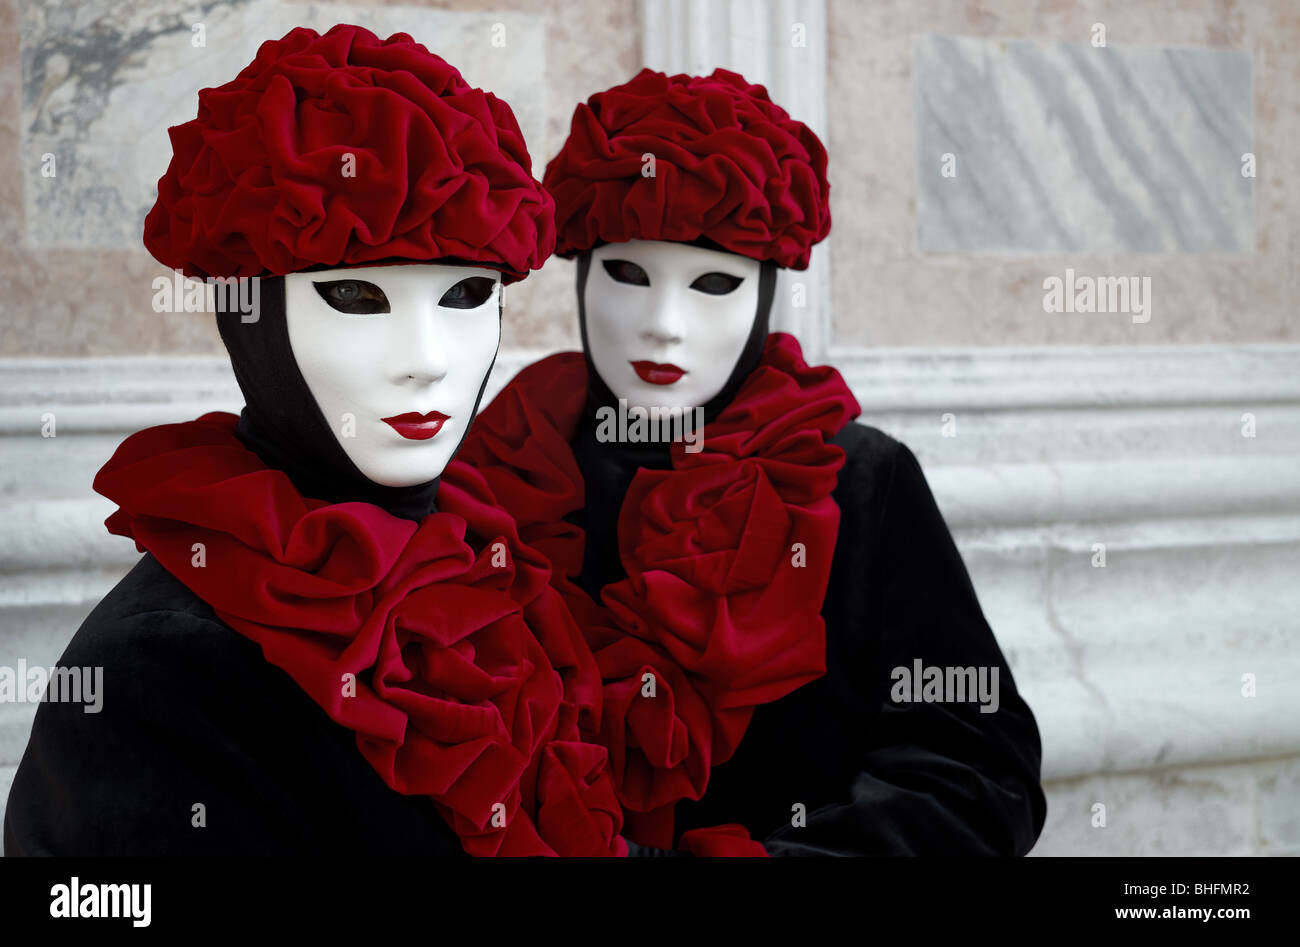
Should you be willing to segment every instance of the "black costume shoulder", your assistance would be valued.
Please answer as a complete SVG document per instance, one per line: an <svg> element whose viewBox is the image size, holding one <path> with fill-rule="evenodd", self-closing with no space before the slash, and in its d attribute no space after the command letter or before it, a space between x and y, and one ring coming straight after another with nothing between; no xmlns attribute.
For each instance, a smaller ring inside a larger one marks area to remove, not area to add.
<svg viewBox="0 0 1300 947"><path fill-rule="evenodd" d="M91 612L59 660L61 667L103 667L102 706L89 714L81 704L44 702L38 707L30 740L13 782L4 821L5 855L352 854L464 855L457 838L427 798L402 795L387 787L358 750L353 732L333 722L287 674L265 661L260 647L221 622L207 605L147 553ZM196 826L196 805L202 805L203 827Z"/></svg>
<svg viewBox="0 0 1300 947"><path fill-rule="evenodd" d="M715 768L703 799L678 803L675 811L678 830L739 821L775 855L900 855L951 854L1022 855L1032 847L1041 830L1047 808L1040 784L1041 741L1032 713L1018 693L1006 661L986 621L960 555L913 453L904 445L873 427L851 423L833 439L847 454L834 494L842 515L823 612L827 627L827 675L758 710L733 759ZM998 669L997 712L982 713L977 702L894 702L895 668L913 669L918 658L925 667ZM797 806L806 813L806 825L795 826Z"/></svg>

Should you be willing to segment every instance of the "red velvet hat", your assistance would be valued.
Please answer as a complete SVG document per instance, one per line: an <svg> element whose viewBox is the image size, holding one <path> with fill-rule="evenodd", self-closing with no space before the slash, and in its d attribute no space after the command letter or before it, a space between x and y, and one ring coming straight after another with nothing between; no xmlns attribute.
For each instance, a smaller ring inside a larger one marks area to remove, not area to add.
<svg viewBox="0 0 1300 947"><path fill-rule="evenodd" d="M748 84L742 76L719 68L709 77L671 76L645 69L629 82L597 94L576 108L567 142L547 167L543 181L556 200L557 254L568 257L604 242L646 239L690 242L703 237L734 253L795 269L807 269L811 247L828 235L831 226L826 150L813 132L772 102L764 86Z"/></svg>
<svg viewBox="0 0 1300 947"><path fill-rule="evenodd" d="M158 199L145 221L144 245L158 261L194 277L281 275L314 267L359 265L379 262L452 260L501 269L508 283L541 266L554 248L553 200L532 176L531 160L511 108L490 93L471 88L456 69L402 32L382 41L365 28L339 24L323 35L302 27L260 46L255 60L226 85L200 90L197 119L169 128L174 157L158 185Z"/></svg>

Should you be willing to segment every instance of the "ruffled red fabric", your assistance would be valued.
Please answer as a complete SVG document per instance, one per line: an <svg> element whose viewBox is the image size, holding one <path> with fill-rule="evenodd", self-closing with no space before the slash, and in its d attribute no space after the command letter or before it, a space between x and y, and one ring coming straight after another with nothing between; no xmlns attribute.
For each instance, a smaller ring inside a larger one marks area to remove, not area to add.
<svg viewBox="0 0 1300 947"><path fill-rule="evenodd" d="M694 829L682 834L677 847L682 852L700 857L764 857L768 854L762 844L751 839L744 826L737 824L728 824L718 826Z"/></svg>
<svg viewBox="0 0 1300 947"><path fill-rule="evenodd" d="M391 260L430 261L448 258L501 269L508 283L543 265L554 245L553 200L532 176L531 159L511 108L491 94L471 87L456 69L402 32L382 41L363 27L339 24L322 36L304 27L261 45L254 61L226 85L200 90L197 118L169 129L174 156L158 184L158 199L145 221L144 244L157 260L194 278L281 275L317 265L355 265Z"/></svg>
<svg viewBox="0 0 1300 947"><path fill-rule="evenodd" d="M581 739L578 718L599 719L600 679L586 642L549 582L549 565L521 542L510 517L496 505L483 479L460 462L451 463L440 481L439 510L416 524L363 502L331 504L300 496L285 473L268 468L235 437L236 416L213 412L191 422L151 428L129 436L95 478L95 489L120 505L105 523L111 532L131 538L214 609L223 622L260 645L267 660L286 671L335 721L355 731L359 750L393 790L429 796L472 855L626 855L621 815L604 747Z"/></svg>
<svg viewBox="0 0 1300 947"><path fill-rule="evenodd" d="M834 368L806 366L795 338L777 333L768 338L761 362L723 413L703 430L703 450L693 454L674 444L671 470L638 470L623 502L618 525L620 554L627 578L604 587L599 604L573 582L582 569L585 536L563 518L584 505L584 484L570 445L585 401L587 377L583 355L575 352L551 356L523 370L476 419L460 454L483 474L496 497L516 520L522 540L546 555L554 566L551 576L591 644L605 685L598 730L584 718L584 735L607 746L630 838L644 845L672 847L672 805L704 795L712 767L732 757L758 705L776 700L825 673L825 629L821 611L837 537L839 510L831 495L845 454L828 440L861 410ZM725 831L709 846L726 845Z"/></svg>
<svg viewBox="0 0 1300 947"><path fill-rule="evenodd" d="M556 200L557 254L568 257L602 243L642 239L689 242L704 237L737 254L795 269L807 269L812 246L826 237L831 227L826 150L814 132L771 101L766 89L722 68L708 76L666 75L646 68L628 82L592 96L575 110L568 140L547 167L543 181Z"/></svg>

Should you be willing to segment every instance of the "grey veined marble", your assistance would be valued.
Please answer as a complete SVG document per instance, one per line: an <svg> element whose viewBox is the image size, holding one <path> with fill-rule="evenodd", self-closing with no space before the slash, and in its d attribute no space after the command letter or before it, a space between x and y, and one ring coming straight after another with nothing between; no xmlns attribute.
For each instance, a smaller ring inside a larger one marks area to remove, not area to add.
<svg viewBox="0 0 1300 947"><path fill-rule="evenodd" d="M913 41L919 248L924 251L1149 252L1254 252L1253 178L1243 176L1243 155L1253 152L1252 61L1246 52L1160 47L1114 47L920 34Z"/></svg>
<svg viewBox="0 0 1300 947"><path fill-rule="evenodd" d="M512 105L539 169L547 107L545 85L537 80L546 73L545 19L539 14L339 3L287 3L276 0L200 0L187 8L169 0L21 0L20 11L22 74L22 163L27 244L34 247L85 248L140 247L144 217L156 198L156 184L171 158L167 127L195 118L199 88L225 84L252 60L263 41L279 38L297 25L323 32L340 21L364 26L382 37L403 31L459 68L469 83L494 92ZM194 25L203 24L205 45L194 45Z"/></svg>

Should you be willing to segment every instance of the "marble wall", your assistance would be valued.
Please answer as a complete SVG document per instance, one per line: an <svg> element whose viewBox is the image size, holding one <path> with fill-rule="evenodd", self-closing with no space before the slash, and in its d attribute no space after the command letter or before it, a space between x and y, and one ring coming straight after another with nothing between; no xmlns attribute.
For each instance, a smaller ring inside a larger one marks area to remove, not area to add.
<svg viewBox="0 0 1300 947"><path fill-rule="evenodd" d="M139 233L170 155L166 127L194 118L198 88L225 83L252 59L260 42L303 24L321 31L338 22L356 22L383 36L402 30L457 65L471 82L499 93L514 108L531 149L536 176L563 142L574 103L633 74L638 67L634 0L574 0L558 5L539 0L459 0L437 3L296 3L279 0L225 0L183 8L163 0L0 0L0 146L14 158L19 173L0 176L0 355L74 356L222 351L211 319L203 314L156 314L150 306L152 279L167 272L144 251ZM572 284L571 264L556 260L543 272L509 289L504 334L508 346L552 348L576 344L577 334L568 300ZM205 47L192 45L194 23L205 25ZM55 155L55 176L41 174L45 154ZM492 42L497 25L504 29L505 46Z"/></svg>
<svg viewBox="0 0 1300 947"><path fill-rule="evenodd" d="M973 346L1297 341L1300 334L1292 303L1299 288L1294 262L1300 183L1290 171L1300 135L1300 7L1291 0L1100 0L1090 3L928 0L870 3L830 0L830 149L833 157L835 229L832 244L834 343L840 346ZM1139 323L1120 313L1044 312L1044 280L1068 270L1096 277L1151 277L1152 318ZM1242 178L1240 156L1254 153L1256 178ZM956 177L941 177L943 154L956 157ZM1093 47L1097 23L1105 28L1105 48Z"/></svg>
<svg viewBox="0 0 1300 947"><path fill-rule="evenodd" d="M1245 52L1158 47L1122 47L918 34L912 45L916 142L917 248L924 253L1021 251L1027 253L1107 254L1252 253L1254 249L1251 59Z"/></svg>
<svg viewBox="0 0 1300 947"><path fill-rule="evenodd" d="M1300 8L1288 0L1093 3L929 0L827 0L827 130L833 187L831 347L1244 342L1300 339L1290 303L1300 288L1292 259L1300 192L1286 156L1300 141ZM222 0L181 12L163 0L0 0L0 144L16 157L17 174L0 176L0 355L76 355L221 351L209 319L192 315L158 316L147 305L158 267L139 245L140 224L167 158L166 126L193 117L197 88L226 80L251 57L258 42L296 25L354 21L384 33L401 29L453 59L473 81L502 93L517 108L539 170L563 141L573 103L636 72L643 48L639 0L450 0L429 4L317 4L270 0ZM508 293L506 346L543 349L574 345L570 263L556 260ZM1044 312L1044 280L1068 270L1087 276L1151 278L1151 318L1139 322L1111 312ZM208 29L205 49L190 45L194 21ZM57 155L59 176L42 177L40 160ZM1255 178L1241 176L1243 153L1255 155ZM506 26L506 48L489 42L496 23Z"/></svg>

